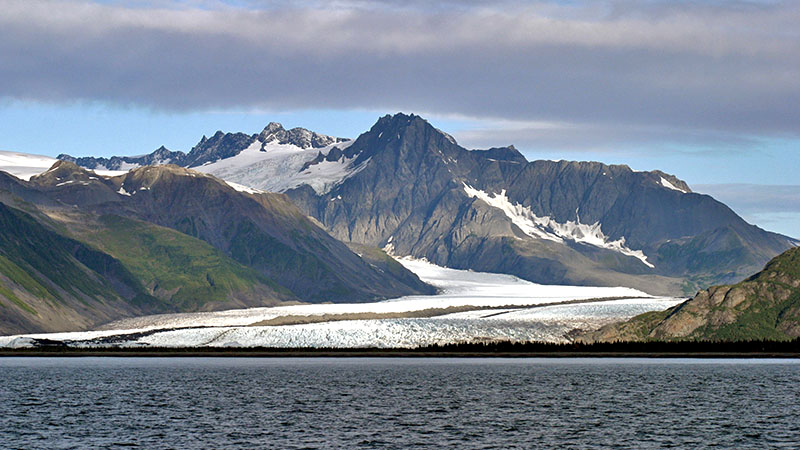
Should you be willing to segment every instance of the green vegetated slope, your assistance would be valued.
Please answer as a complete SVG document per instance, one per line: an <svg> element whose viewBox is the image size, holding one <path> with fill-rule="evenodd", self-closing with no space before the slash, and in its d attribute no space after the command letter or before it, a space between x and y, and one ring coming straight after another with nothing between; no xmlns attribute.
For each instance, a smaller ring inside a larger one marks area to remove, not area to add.
<svg viewBox="0 0 800 450"><path fill-rule="evenodd" d="M0 202L0 293L0 334L37 331L80 330L123 317L166 312L181 312L253 306L266 306L296 299L287 290L258 272L236 262L205 242L170 229L132 219L109 215L98 218L80 213L51 212L60 222L43 223L32 215Z"/></svg>
<svg viewBox="0 0 800 450"><path fill-rule="evenodd" d="M121 309L123 314L132 312L134 308L125 305L126 300L132 303L146 304L152 301L141 288L135 277L114 259L79 242L61 235L42 225L29 214L0 203L0 312L0 332L31 330L69 329L74 322L77 327L85 326L114 316L114 310Z"/></svg>
<svg viewBox="0 0 800 450"><path fill-rule="evenodd" d="M585 337L588 341L643 340L787 340L800 336L800 248L793 248L775 258L767 264L764 270L742 282L733 285L715 286L699 292L695 297L666 311L652 312L638 316L626 322L605 327Z"/></svg>
<svg viewBox="0 0 800 450"><path fill-rule="evenodd" d="M120 260L145 286L149 293L181 311L210 310L227 303L230 307L243 306L263 306L294 299L290 292L251 268L241 265L207 243L171 229L132 219L113 215L104 215L97 220L98 227L86 233L83 237L104 251Z"/></svg>

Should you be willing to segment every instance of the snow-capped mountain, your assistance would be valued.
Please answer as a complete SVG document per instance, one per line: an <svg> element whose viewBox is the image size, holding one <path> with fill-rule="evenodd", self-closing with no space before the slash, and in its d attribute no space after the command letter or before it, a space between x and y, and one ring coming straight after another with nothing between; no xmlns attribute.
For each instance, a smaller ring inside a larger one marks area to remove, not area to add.
<svg viewBox="0 0 800 450"><path fill-rule="evenodd" d="M344 241L380 247L401 256L424 258L443 266L513 274L538 283L626 285L654 293L690 293L709 284L732 281L758 270L767 260L793 245L792 239L750 226L723 204L706 195L694 193L684 181L660 171L637 172L624 165L608 165L597 162L529 161L512 146L472 151L459 146L453 137L435 128L419 116L400 114L381 117L371 129L353 141L319 135L304 129L285 130L273 122L259 134L221 133L201 140L188 154L173 152L170 162L197 169L249 188L286 193L301 210L323 223L334 237ZM119 168L100 159L69 158L87 167ZM139 158L138 163L167 156L163 152Z"/></svg>

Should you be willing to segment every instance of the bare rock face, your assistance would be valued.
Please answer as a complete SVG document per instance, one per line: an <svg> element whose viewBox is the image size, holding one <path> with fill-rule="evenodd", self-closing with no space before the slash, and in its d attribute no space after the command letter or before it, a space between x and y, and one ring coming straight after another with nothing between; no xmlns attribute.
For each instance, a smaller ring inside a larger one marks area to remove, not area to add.
<svg viewBox="0 0 800 450"><path fill-rule="evenodd" d="M800 248L793 248L773 259L763 271L740 283L730 286L717 286L699 292L691 299L666 311L643 314L623 323L610 325L580 338L585 341L610 341L694 339L727 340L784 339L800 338Z"/></svg>

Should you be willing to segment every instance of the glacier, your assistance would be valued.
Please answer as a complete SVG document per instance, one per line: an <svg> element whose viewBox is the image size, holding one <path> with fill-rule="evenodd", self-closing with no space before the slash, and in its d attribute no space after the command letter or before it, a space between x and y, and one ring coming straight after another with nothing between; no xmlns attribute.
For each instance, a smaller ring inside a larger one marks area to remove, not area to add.
<svg viewBox="0 0 800 450"><path fill-rule="evenodd" d="M234 156L192 168L194 170L212 175L231 183L257 191L282 192L307 184L320 194L327 193L334 187L365 167L364 163L354 168L351 159L343 158L338 161L323 161L305 168L306 163L312 161L320 152L326 156L335 146L344 151L354 141L347 141L329 145L322 148L302 148L292 144L266 143L256 140L251 145Z"/></svg>
<svg viewBox="0 0 800 450"><path fill-rule="evenodd" d="M14 152L0 151L0 170L8 173L22 180L29 181L31 177L47 172L58 160L52 157ZM126 173L126 171L102 170L99 169L91 171L102 176L116 176Z"/></svg>
<svg viewBox="0 0 800 450"><path fill-rule="evenodd" d="M662 310L679 303L684 299L650 296L634 289L621 287L587 287L539 285L508 275L444 268L422 260L402 258L399 262L439 289L439 294L426 296L408 296L379 302L344 304L308 304L209 312L156 315L120 320L93 331L65 333L33 334L0 337L0 347L26 347L34 345L37 338L58 341L74 347L149 347L329 347L340 348L373 347L383 348L398 347L408 348L436 344L497 340L567 342L567 333L575 329L592 329L648 311ZM253 326L262 321L284 316L318 316L336 314L371 313L380 314L421 311L449 307L466 307L470 310L430 317L386 318L359 320L343 320L291 325Z"/></svg>

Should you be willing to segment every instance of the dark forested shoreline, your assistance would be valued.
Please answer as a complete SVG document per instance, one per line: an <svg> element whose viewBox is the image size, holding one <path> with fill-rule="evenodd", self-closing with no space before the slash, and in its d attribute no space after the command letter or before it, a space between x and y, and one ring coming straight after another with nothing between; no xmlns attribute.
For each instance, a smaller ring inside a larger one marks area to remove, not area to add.
<svg viewBox="0 0 800 450"><path fill-rule="evenodd" d="M92 356L179 357L183 356L194 357L202 356L215 357L687 357L710 358L800 358L800 339L786 341L741 341L733 342L711 341L660 341L638 342L574 343L561 344L532 342L526 343L500 342L436 345L411 349L361 348L346 349L336 348L267 348L263 347L241 348L78 348L63 346L45 346L27 349L2 349L0 356Z"/></svg>

